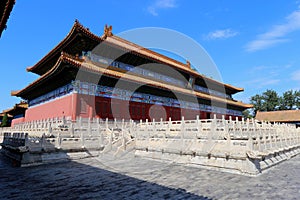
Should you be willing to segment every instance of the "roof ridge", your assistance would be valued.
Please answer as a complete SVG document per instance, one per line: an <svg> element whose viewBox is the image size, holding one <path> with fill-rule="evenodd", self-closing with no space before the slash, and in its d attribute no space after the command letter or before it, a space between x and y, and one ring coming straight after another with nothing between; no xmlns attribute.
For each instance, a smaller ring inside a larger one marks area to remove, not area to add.
<svg viewBox="0 0 300 200"><path fill-rule="evenodd" d="M150 49L144 47L140 45L133 42L127 40L118 36L114 35L112 36L113 38L118 40L129 44L136 47L137 48L144 50L149 51L152 53L156 54L161 57L163 57L167 59L177 63L184 66L185 68L187 65L177 60L164 55L154 51Z"/></svg>
<svg viewBox="0 0 300 200"><path fill-rule="evenodd" d="M15 91L11 91L11 95L14 96L20 95L21 92L26 89L31 87L42 80L42 79L50 74L55 72L55 70L59 65L62 61L65 61L76 66L80 66L82 61L82 59L76 57L68 54L64 52L61 52L61 56L59 58L56 62L54 66L48 71L42 75L37 79L31 83L26 87L20 90Z"/></svg>
<svg viewBox="0 0 300 200"><path fill-rule="evenodd" d="M61 40L58 45L57 45L41 59L33 66L29 67L26 68L27 71L32 71L38 66L47 60L47 58L51 55L56 51L61 48L62 48L65 42L76 30L80 32L80 31L94 39L100 41L102 41L102 38L92 33L89 29L89 28L84 27L80 22L76 19L71 29L64 39Z"/></svg>

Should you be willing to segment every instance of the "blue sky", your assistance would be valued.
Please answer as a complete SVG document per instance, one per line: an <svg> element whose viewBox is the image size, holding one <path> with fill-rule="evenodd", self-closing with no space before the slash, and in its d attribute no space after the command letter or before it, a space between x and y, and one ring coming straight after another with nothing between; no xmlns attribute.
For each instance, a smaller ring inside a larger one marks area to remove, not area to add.
<svg viewBox="0 0 300 200"><path fill-rule="evenodd" d="M280 94L284 91L291 89L300 89L300 58L299 54L300 40L300 1L292 0L251 0L239 1L193 0L189 1L179 0L146 0L118 1L114 0L106 1L92 0L88 1L70 0L27 0L17 0L8 22L8 28L4 31L0 40L1 75L0 94L1 98L0 111L7 108L11 107L21 99L10 96L11 90L22 89L39 76L26 72L26 67L32 66L64 38L71 28L76 18L95 34L102 35L104 24L113 25L113 33L118 33L135 28L150 27L159 27L171 29L182 33L194 39L208 52L216 64L224 82L244 88L245 92L235 95L235 99L247 102L251 96L269 89L274 89Z"/></svg>

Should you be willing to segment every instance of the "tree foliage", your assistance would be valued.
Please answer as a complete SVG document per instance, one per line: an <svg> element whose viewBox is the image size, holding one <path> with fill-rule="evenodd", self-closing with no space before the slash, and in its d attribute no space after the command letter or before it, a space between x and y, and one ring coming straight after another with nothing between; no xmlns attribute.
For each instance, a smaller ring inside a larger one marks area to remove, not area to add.
<svg viewBox="0 0 300 200"><path fill-rule="evenodd" d="M257 111L262 109L263 108L263 104L264 104L262 96L258 94L255 94L257 95L251 97L250 102L252 104L253 104L254 113L256 114Z"/></svg>
<svg viewBox="0 0 300 200"><path fill-rule="evenodd" d="M253 118L253 116L250 111L251 110L247 109L243 111L242 114L244 119L248 119L249 117L249 119Z"/></svg>
<svg viewBox="0 0 300 200"><path fill-rule="evenodd" d="M283 93L280 97L277 92L273 90L267 90L261 94L257 94L251 97L250 99L250 103L254 105L253 110L255 115L257 111L270 111L283 110L287 110L300 109L300 91L297 91L289 90Z"/></svg>
<svg viewBox="0 0 300 200"><path fill-rule="evenodd" d="M7 127L8 125L8 117L7 113L4 113L4 117L3 115L2 121L0 127Z"/></svg>
<svg viewBox="0 0 300 200"><path fill-rule="evenodd" d="M292 110L295 105L296 107L295 102L295 92L294 92L291 90L284 92L282 96L281 98L280 96L280 101L279 110Z"/></svg>
<svg viewBox="0 0 300 200"><path fill-rule="evenodd" d="M264 101L263 105L264 110L268 111L272 111L277 109L277 107L279 104L279 99L280 99L276 91L272 90L268 90L266 91L262 94L262 96Z"/></svg>

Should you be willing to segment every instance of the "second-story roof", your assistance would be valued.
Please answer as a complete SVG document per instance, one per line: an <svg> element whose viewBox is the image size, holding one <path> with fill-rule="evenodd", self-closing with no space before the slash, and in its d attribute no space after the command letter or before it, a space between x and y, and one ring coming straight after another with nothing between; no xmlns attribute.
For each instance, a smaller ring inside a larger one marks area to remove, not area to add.
<svg viewBox="0 0 300 200"><path fill-rule="evenodd" d="M60 56L61 52L66 52L73 55L77 55L75 54L81 55L82 51L87 51L91 50L97 46L102 39L96 35L89 31L89 29L84 27L82 24L80 24L78 20L75 20L75 22L72 28L65 38L39 61L33 66L27 68L27 72L28 71L35 73L39 75L43 75L44 74L51 69Z"/></svg>

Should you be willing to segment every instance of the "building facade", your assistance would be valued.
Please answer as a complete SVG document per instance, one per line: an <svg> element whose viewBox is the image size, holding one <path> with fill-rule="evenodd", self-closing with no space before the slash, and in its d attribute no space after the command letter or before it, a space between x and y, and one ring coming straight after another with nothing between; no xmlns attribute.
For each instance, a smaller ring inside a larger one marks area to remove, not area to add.
<svg viewBox="0 0 300 200"><path fill-rule="evenodd" d="M194 119L197 115L203 119L211 118L212 114L216 114L219 118L223 115L226 117L241 118L243 110L252 106L235 100L231 96L244 89L219 82L200 74L192 69L189 62L185 64L125 40L112 34L112 27L105 27L103 36L96 36L76 20L71 30L63 40L37 63L26 70L41 76L22 90L12 92L12 95L20 97L28 102L28 107L24 117L17 122L23 122L64 116L74 120L78 117L91 118L95 117L111 119L115 118L120 119L147 120L160 119L165 120L169 119L178 120L183 116L187 119Z"/></svg>

